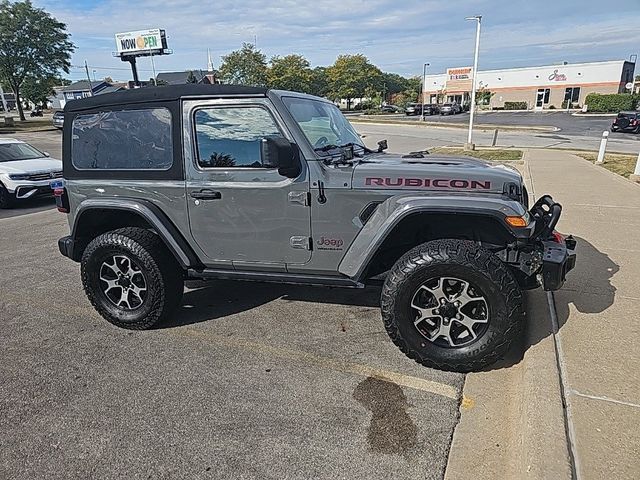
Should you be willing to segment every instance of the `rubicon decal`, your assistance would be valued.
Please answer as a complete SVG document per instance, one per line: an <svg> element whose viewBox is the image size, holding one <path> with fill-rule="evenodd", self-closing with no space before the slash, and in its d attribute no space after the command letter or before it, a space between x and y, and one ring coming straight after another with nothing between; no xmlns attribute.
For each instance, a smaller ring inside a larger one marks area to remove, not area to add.
<svg viewBox="0 0 640 480"><path fill-rule="evenodd" d="M448 179L403 178L399 177L395 178L383 177L368 177L364 179L366 186L395 187L422 188L466 189L487 190L491 190L491 182L483 180Z"/></svg>
<svg viewBox="0 0 640 480"><path fill-rule="evenodd" d="M322 236L316 241L317 247L318 245L318 250L343 250L344 241L340 238L333 238Z"/></svg>

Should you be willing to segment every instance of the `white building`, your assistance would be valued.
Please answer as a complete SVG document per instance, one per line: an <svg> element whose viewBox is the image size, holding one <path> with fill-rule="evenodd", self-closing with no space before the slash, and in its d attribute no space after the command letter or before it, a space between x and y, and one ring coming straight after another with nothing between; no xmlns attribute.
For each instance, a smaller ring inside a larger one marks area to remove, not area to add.
<svg viewBox="0 0 640 480"><path fill-rule="evenodd" d="M626 84L633 81L635 63L623 60L602 62L550 65L508 69L479 71L478 75L477 88L479 92L486 91L492 94L485 104L492 108L504 107L505 102L526 102L528 109L561 108L568 99L573 107L582 106L588 93L624 93ZM425 99L432 103L456 102L460 104L469 103L471 95L472 67L468 67L448 68L446 73L431 75L427 75L425 81Z"/></svg>

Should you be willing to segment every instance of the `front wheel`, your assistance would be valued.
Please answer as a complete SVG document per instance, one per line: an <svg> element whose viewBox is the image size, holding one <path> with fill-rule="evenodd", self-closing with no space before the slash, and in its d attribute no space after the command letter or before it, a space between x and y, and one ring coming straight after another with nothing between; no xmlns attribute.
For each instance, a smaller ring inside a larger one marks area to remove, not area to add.
<svg viewBox="0 0 640 480"><path fill-rule="evenodd" d="M470 241L450 240L436 240L415 247L396 262L385 281L381 298L381 309L385 327L391 339L405 354L423 365L444 370L463 372L474 371L493 363L504 355L523 329L524 321L522 294L512 274L502 262L492 253Z"/></svg>
<svg viewBox="0 0 640 480"><path fill-rule="evenodd" d="M13 207L15 200L15 196L8 191L4 186L5 185L0 184L0 209L5 209Z"/></svg>
<svg viewBox="0 0 640 480"><path fill-rule="evenodd" d="M110 323L123 328L139 330L150 328L171 314L179 304L184 290L182 271L167 250L162 241L155 233L141 228L130 227L118 229L101 235L90 242L83 254L81 264L82 282L88 298L98 312Z"/></svg>

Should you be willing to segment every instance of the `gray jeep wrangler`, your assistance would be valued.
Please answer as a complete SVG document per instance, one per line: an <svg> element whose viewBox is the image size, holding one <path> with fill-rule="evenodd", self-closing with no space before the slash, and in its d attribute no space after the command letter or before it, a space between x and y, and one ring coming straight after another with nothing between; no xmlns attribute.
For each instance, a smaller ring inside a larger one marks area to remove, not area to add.
<svg viewBox="0 0 640 480"><path fill-rule="evenodd" d="M423 151L400 156L384 153L385 141L376 152L368 149L337 107L327 100L291 92L222 85L187 85L131 90L68 102L64 111L63 152L64 183L54 190L59 210L68 213L71 234L59 240L60 253L80 263L82 280L88 299L105 319L121 328L148 329L174 313L181 300L185 279L229 279L359 288L382 281L381 302L382 319L391 339L406 355L424 365L456 371L477 370L501 357L524 328L523 290L543 285L546 290L558 290L575 262L575 241L553 231L562 208L548 196L541 197L530 210L521 175L511 168L468 158L430 155Z"/></svg>

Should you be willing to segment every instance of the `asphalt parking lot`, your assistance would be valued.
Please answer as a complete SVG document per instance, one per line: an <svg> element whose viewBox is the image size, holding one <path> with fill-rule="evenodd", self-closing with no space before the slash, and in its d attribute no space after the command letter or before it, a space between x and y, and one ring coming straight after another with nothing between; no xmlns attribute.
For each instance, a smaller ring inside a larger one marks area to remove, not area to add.
<svg viewBox="0 0 640 480"><path fill-rule="evenodd" d="M345 290L262 284L222 282L190 284L181 307L171 321L151 331L137 332L118 329L100 318L86 300L80 282L78 265L59 255L55 241L68 232L65 216L46 205L14 210L0 220L0 319L0 478L274 478L442 478L456 421L464 376L424 368L404 357L388 339L379 316L377 289ZM58 131L30 135L30 143L59 157Z"/></svg>
<svg viewBox="0 0 640 480"><path fill-rule="evenodd" d="M517 126L552 126L557 128L559 133L563 135L588 136L601 136L602 132L609 129L613 120L613 116L579 115L557 111L529 112L513 112L497 111L495 112L479 112L475 119L478 124ZM469 120L469 113L442 116L438 115L427 116L425 121L432 122L468 124ZM420 116L408 116L399 114L397 115L386 115L383 117L410 122L420 122ZM622 132L610 132L611 138L621 138L640 141L640 136Z"/></svg>

